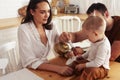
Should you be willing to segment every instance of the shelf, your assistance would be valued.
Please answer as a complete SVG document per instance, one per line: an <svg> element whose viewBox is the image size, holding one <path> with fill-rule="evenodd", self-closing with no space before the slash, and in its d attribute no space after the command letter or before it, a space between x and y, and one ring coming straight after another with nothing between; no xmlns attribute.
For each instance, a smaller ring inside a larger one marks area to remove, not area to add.
<svg viewBox="0 0 120 80"><path fill-rule="evenodd" d="M58 13L58 14L53 16L53 17L66 16L78 16L79 17L81 21L83 21L88 17L87 14L68 14L62 13Z"/></svg>
<svg viewBox="0 0 120 80"><path fill-rule="evenodd" d="M5 29L11 28L14 27L18 27L20 25L22 18L20 17L14 17L14 18L0 19L0 30ZM66 16L78 16L82 22L83 21L88 17L86 14L70 14L58 13L58 14L53 16L53 17Z"/></svg>
<svg viewBox="0 0 120 80"><path fill-rule="evenodd" d="M17 17L12 18L0 19L0 30L5 29L6 29L19 26L21 22L21 19L23 18Z"/></svg>

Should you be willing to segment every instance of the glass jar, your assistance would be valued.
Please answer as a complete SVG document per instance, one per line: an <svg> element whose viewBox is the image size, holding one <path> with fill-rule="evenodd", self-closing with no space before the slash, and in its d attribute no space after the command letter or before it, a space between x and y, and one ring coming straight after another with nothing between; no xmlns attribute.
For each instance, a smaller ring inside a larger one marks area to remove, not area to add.
<svg viewBox="0 0 120 80"><path fill-rule="evenodd" d="M57 15L57 7L52 7L52 13L53 15Z"/></svg>

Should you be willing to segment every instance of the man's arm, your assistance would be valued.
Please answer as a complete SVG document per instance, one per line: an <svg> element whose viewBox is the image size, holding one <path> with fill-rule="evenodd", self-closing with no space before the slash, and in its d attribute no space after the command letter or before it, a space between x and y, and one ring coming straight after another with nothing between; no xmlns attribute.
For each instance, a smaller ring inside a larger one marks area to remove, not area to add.
<svg viewBox="0 0 120 80"><path fill-rule="evenodd" d="M86 39L87 39L87 37L83 30L76 32L64 32L60 35L59 40L62 42L68 42L70 40L73 42L77 42L82 41Z"/></svg>
<svg viewBox="0 0 120 80"><path fill-rule="evenodd" d="M79 42L84 40L88 38L87 37L83 30L77 32L71 33L72 37L71 38L72 42Z"/></svg>
<svg viewBox="0 0 120 80"><path fill-rule="evenodd" d="M111 48L111 56L110 60L113 61L120 56L120 41L114 41Z"/></svg>

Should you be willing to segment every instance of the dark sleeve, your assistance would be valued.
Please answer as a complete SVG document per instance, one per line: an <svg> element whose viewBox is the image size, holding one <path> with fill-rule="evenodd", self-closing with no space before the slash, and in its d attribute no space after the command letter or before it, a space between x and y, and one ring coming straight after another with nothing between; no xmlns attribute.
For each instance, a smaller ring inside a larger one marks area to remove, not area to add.
<svg viewBox="0 0 120 80"><path fill-rule="evenodd" d="M114 23L112 29L110 31L106 31L105 33L109 40L111 44L111 46L114 42L115 41L120 41L120 17L115 17L117 16L113 17L114 21Z"/></svg>
<svg viewBox="0 0 120 80"><path fill-rule="evenodd" d="M116 35L115 39L116 41L120 41L120 28L119 28L117 32L116 31ZM118 26L120 27L120 25Z"/></svg>
<svg viewBox="0 0 120 80"><path fill-rule="evenodd" d="M114 39L116 41L118 41L119 40L120 42L120 17L119 16L115 16L114 19L113 31L112 29L113 33L112 31Z"/></svg>

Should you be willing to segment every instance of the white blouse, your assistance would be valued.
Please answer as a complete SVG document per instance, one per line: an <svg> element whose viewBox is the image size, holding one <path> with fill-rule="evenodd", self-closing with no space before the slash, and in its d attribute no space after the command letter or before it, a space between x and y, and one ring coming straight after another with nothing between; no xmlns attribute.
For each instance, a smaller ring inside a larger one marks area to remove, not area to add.
<svg viewBox="0 0 120 80"><path fill-rule="evenodd" d="M57 43L58 37L59 35L57 30L56 29L55 25L53 25L53 29L51 30L45 30L46 35L48 39L47 45L45 45L41 42L39 33L38 32L33 22L31 21L32 22L21 24L20 27L18 29L18 33L19 47L19 51L23 67L29 67L34 69L38 68L40 64L47 62L47 56L51 48L56 41Z"/></svg>

